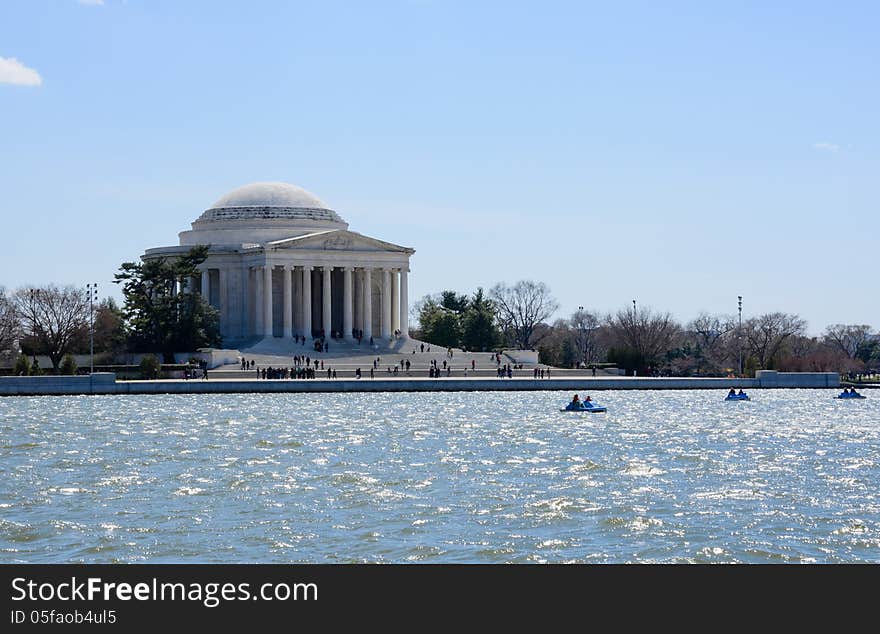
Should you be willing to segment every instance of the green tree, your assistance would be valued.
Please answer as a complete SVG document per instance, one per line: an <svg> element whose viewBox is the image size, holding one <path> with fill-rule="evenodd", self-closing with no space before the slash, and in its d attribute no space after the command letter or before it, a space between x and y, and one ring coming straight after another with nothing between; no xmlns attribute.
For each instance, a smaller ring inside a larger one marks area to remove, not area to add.
<svg viewBox="0 0 880 634"><path fill-rule="evenodd" d="M460 320L461 332L461 344L463 348L472 351L484 351L496 349L501 340L501 334L498 328L495 307L492 301L485 297L482 287L478 289L467 303Z"/></svg>
<svg viewBox="0 0 880 634"><path fill-rule="evenodd" d="M115 275L115 283L122 285L124 298L123 314L131 350L144 352L159 351L166 362L172 363L174 350L187 351L221 344L218 312L206 302L200 293L175 293L175 286L197 275L198 267L207 257L208 245L194 246L187 254L175 259L161 258L151 259L145 262L126 262L121 265L120 272Z"/></svg>
<svg viewBox="0 0 880 634"><path fill-rule="evenodd" d="M141 377L145 380L150 380L159 379L161 372L161 364L158 358L154 355L148 354L141 359L139 366Z"/></svg>
<svg viewBox="0 0 880 634"><path fill-rule="evenodd" d="M126 340L124 314L112 298L107 298L95 309L94 326L94 344L96 353L103 353L112 357L120 354L125 351Z"/></svg>
<svg viewBox="0 0 880 634"><path fill-rule="evenodd" d="M75 375L77 372L77 365L75 359L72 354L68 353L63 357L60 367L60 373L63 375Z"/></svg>
<svg viewBox="0 0 880 634"><path fill-rule="evenodd" d="M575 367L579 359L579 355L577 351L576 346L572 338L568 337L562 340L560 352L560 362L563 367Z"/></svg>
<svg viewBox="0 0 880 634"><path fill-rule="evenodd" d="M13 371L14 376L29 376L31 368L30 362L27 356L21 353L17 359L14 366Z"/></svg>
<svg viewBox="0 0 880 634"><path fill-rule="evenodd" d="M439 305L460 315L461 315L466 311L469 306L469 301L466 294L459 295L454 291L446 290L441 292Z"/></svg>
<svg viewBox="0 0 880 634"><path fill-rule="evenodd" d="M419 321L421 329L421 338L427 342L444 347L454 347L459 345L461 334L458 314L442 305L437 299L428 296L423 299L418 307Z"/></svg>
<svg viewBox="0 0 880 634"><path fill-rule="evenodd" d="M628 375L640 369L644 369L646 365L643 357L637 350L624 346L619 348L615 347L611 347L608 352L607 357L608 362L613 364L619 368L626 370Z"/></svg>

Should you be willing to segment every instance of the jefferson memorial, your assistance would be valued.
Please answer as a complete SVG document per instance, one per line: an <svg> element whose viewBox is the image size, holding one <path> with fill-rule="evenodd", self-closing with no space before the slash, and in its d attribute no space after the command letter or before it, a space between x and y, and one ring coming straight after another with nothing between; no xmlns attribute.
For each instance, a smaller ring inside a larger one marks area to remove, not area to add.
<svg viewBox="0 0 880 634"><path fill-rule="evenodd" d="M199 291L219 312L224 345L238 344L257 339L330 336L352 339L354 330L363 331L365 337L388 343L398 331L403 338L408 337L408 285L409 259L415 250L349 231L347 222L314 195L297 186L274 182L243 185L220 198L190 225L192 229L179 233L179 245L148 249L141 259L180 257L194 245L209 245L209 255L201 267L201 277L189 281L181 291Z"/></svg>

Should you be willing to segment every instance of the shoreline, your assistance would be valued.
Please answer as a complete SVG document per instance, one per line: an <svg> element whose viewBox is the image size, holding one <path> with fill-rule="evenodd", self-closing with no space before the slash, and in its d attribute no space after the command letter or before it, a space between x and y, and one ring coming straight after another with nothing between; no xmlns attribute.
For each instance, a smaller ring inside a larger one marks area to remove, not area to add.
<svg viewBox="0 0 880 634"><path fill-rule="evenodd" d="M118 381L114 372L80 376L0 377L0 396L30 396L140 394L294 393L409 392L515 391L654 390L689 390L696 389L727 390L731 387L749 389L804 388L840 388L840 379L836 373L781 373L774 371L759 371L757 377L749 379L676 377L571 377L544 379L522 378L438 378L416 377L344 379L189 379L171 379Z"/></svg>

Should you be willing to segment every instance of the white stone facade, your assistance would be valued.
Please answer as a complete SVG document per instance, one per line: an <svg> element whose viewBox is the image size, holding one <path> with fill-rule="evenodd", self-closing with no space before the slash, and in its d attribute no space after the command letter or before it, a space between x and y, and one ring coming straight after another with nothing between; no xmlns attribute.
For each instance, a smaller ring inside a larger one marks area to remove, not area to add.
<svg viewBox="0 0 880 634"><path fill-rule="evenodd" d="M179 257L195 245L209 245L209 254L198 277L185 283L181 290L199 292L219 310L221 332L225 345L256 339L329 336L351 339L354 331L363 331L365 339L390 340L396 332L408 337L408 286L409 260L414 250L348 231L348 223L316 197L298 187L283 183L254 183L228 193L192 223L192 229L179 233L180 246L148 249L141 259Z"/></svg>

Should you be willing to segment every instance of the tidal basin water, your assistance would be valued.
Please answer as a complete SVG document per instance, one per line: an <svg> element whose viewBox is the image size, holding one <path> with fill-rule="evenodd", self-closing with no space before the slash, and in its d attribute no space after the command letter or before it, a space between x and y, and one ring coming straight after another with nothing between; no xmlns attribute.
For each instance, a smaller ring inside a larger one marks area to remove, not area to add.
<svg viewBox="0 0 880 634"><path fill-rule="evenodd" d="M0 398L0 562L880 562L880 391L863 401L835 401L833 390L755 390L752 403L724 403L722 391L611 391L592 394L609 409L607 414L559 413L570 394L560 392L198 395Z"/></svg>

